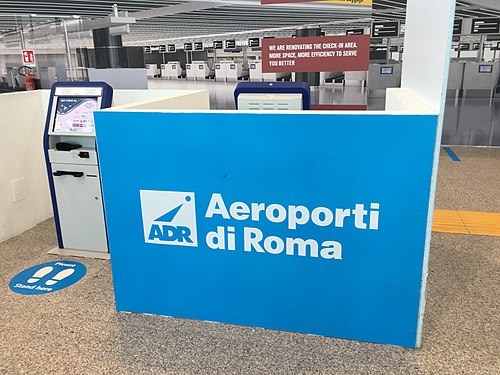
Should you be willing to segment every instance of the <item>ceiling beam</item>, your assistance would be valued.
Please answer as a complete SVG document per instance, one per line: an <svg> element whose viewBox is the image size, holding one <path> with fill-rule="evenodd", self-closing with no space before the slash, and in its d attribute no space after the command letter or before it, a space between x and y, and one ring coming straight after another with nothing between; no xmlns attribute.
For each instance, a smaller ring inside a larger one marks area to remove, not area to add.
<svg viewBox="0 0 500 375"><path fill-rule="evenodd" d="M130 13L130 16L136 19L145 19L164 16L172 15L180 13L185 13L193 11L202 10L210 8L215 8L228 5L227 3L207 1L192 1L184 3L170 6L155 8L147 10L136 12Z"/></svg>

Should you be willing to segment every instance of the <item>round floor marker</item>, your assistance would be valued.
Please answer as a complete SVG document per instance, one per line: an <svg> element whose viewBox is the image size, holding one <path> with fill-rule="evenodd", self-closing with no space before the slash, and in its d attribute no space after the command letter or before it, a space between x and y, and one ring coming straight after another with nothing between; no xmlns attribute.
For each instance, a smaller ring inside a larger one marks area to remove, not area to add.
<svg viewBox="0 0 500 375"><path fill-rule="evenodd" d="M63 289L72 285L79 281L86 273L86 267L81 263L68 260L59 260L61 261L50 262L33 266L19 273L13 277L9 284L10 289L14 292L19 294L32 295L44 294L54 292Z"/></svg>

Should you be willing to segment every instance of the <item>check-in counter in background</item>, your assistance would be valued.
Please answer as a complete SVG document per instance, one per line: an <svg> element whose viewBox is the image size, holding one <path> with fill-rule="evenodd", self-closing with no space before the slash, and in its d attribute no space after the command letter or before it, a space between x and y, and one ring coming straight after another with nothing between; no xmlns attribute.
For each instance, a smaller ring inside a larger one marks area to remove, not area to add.
<svg viewBox="0 0 500 375"><path fill-rule="evenodd" d="M150 78L154 78L160 75L160 69L159 69L157 64L146 64L147 77Z"/></svg>
<svg viewBox="0 0 500 375"><path fill-rule="evenodd" d="M396 88L401 86L401 64L370 64L369 68L368 77L367 87L369 91L374 91L385 90L389 88Z"/></svg>
<svg viewBox="0 0 500 375"><path fill-rule="evenodd" d="M240 79L246 76L249 74L248 70L243 62L229 61L220 61L215 64L215 79L218 81L225 81L236 82Z"/></svg>
<svg viewBox="0 0 500 375"><path fill-rule="evenodd" d="M260 60L255 62L249 62L248 67L249 65L249 80L252 82L259 82L263 81L268 82L273 82L285 79L286 77L290 77L290 73L262 73L262 63Z"/></svg>
<svg viewBox="0 0 500 375"><path fill-rule="evenodd" d="M222 62L216 62L214 65L215 76L215 80L218 81L225 81L226 79L226 74L225 72L226 66L227 65Z"/></svg>
<svg viewBox="0 0 500 375"><path fill-rule="evenodd" d="M195 79L198 80L204 80L210 77L211 73L211 71L206 61L193 61L191 65L191 69L194 71Z"/></svg>
<svg viewBox="0 0 500 375"><path fill-rule="evenodd" d="M457 61L452 61L450 64L449 76L448 80L447 95L451 97L456 97L460 94L460 90L462 90L463 86L464 74L465 66L465 62Z"/></svg>
<svg viewBox="0 0 500 375"><path fill-rule="evenodd" d="M196 80L196 67L194 64L188 63L186 65L186 79L189 80Z"/></svg>
<svg viewBox="0 0 500 375"><path fill-rule="evenodd" d="M179 61L170 61L165 64L161 64L161 78L164 79L176 80L180 78L182 75L182 70L181 65Z"/></svg>
<svg viewBox="0 0 500 375"><path fill-rule="evenodd" d="M492 97L496 88L498 87L500 71L500 62L465 62L463 84L464 96Z"/></svg>
<svg viewBox="0 0 500 375"><path fill-rule="evenodd" d="M349 72L345 72L344 85L344 86L361 87L365 87L367 78L367 72L363 71L351 71L353 72L347 71Z"/></svg>

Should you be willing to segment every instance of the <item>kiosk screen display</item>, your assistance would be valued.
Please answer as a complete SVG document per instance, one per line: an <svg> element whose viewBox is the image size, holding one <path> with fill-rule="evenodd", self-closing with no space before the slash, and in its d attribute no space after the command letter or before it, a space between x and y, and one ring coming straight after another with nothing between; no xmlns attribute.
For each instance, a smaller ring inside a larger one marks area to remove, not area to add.
<svg viewBox="0 0 500 375"><path fill-rule="evenodd" d="M256 69L256 64L250 64L250 69Z"/></svg>
<svg viewBox="0 0 500 375"><path fill-rule="evenodd" d="M98 107L98 101L97 97L58 97L56 112L53 130L56 133L83 133L90 134L94 133L94 122L93 113Z"/></svg>
<svg viewBox="0 0 500 375"><path fill-rule="evenodd" d="M492 73L493 71L493 66L491 65L480 65L479 68L479 73Z"/></svg>
<svg viewBox="0 0 500 375"><path fill-rule="evenodd" d="M381 67L380 72L381 75L389 75L393 74L393 67Z"/></svg>

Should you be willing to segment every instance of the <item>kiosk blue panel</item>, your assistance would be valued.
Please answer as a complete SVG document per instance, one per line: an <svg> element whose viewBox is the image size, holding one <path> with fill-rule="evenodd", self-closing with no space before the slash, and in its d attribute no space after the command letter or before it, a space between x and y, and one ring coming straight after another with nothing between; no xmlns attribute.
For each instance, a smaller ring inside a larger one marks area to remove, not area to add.
<svg viewBox="0 0 500 375"><path fill-rule="evenodd" d="M202 113L131 113L102 111L95 114L105 207L117 310L156 314L229 323L415 347L428 209L437 122L437 116L303 113L299 114L261 114L212 112Z"/></svg>

